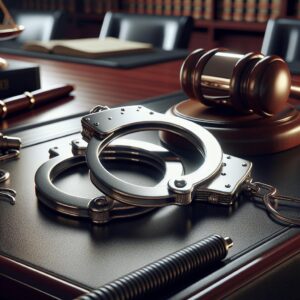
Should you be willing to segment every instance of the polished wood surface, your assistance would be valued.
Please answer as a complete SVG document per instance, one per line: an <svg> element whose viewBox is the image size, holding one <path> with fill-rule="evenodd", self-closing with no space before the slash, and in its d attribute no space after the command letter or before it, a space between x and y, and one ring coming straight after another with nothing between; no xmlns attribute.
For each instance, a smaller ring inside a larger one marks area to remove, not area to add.
<svg viewBox="0 0 300 300"><path fill-rule="evenodd" d="M59 84L71 84L75 86L74 99L62 99L62 101L56 101L47 105L28 112L21 113L2 122L0 129L4 129L40 122L44 122L87 111L98 104L112 106L132 101L145 99L173 92L180 89L179 76L179 72L182 62L181 60L130 69L119 69L72 63L61 62L50 60L44 60L5 54L1 56L8 59L32 62L39 64L40 68L41 82L42 88L47 88Z"/></svg>

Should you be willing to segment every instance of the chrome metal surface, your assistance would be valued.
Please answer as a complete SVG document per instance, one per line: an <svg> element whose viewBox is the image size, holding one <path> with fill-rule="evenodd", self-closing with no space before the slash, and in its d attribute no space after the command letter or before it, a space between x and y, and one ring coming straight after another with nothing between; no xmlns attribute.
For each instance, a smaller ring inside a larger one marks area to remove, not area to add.
<svg viewBox="0 0 300 300"><path fill-rule="evenodd" d="M1 169L0 170L0 183L6 181L8 178L9 180L10 175L8 171Z"/></svg>
<svg viewBox="0 0 300 300"><path fill-rule="evenodd" d="M243 184L251 175L252 163L246 160L235 157L230 155L224 154L223 157L223 164L222 168L217 176L207 183L199 187L197 187L194 198L195 201L201 201L208 202L214 204L220 204L231 205L238 196L239 192L243 190Z"/></svg>
<svg viewBox="0 0 300 300"><path fill-rule="evenodd" d="M283 195L281 195L277 189L273 186L265 183L259 182L253 182L252 178L248 178L250 179L245 182L245 184L243 188L249 191L251 197L258 198L262 200L269 214L273 217L278 221L285 224L291 225L300 226L300 198ZM285 212L281 212L279 209L283 207L286 208L293 212L293 216L291 216ZM297 217L294 215L298 214Z"/></svg>
<svg viewBox="0 0 300 300"><path fill-rule="evenodd" d="M16 191L12 189L6 188L0 188L0 200L9 202L12 205L14 205L16 201L15 196L16 198Z"/></svg>
<svg viewBox="0 0 300 300"><path fill-rule="evenodd" d="M21 142L20 138L8 136L4 136L1 132L0 134L0 161L4 161L19 157L20 152L19 150L21 146ZM12 189L3 187L0 187L0 200L3 200L8 202L13 205L15 204L16 191ZM0 183L4 182L10 178L10 174L7 170L0 169Z"/></svg>
<svg viewBox="0 0 300 300"><path fill-rule="evenodd" d="M84 149L84 143L79 140L75 140L71 142L73 150L81 150L74 156L59 155L59 147L50 148L50 152L52 156L57 155L45 163L39 168L35 175L36 191L39 200L49 207L57 211L66 215L84 218L88 218L95 223L106 223L113 219L131 217L148 212L154 208L145 208L133 206L121 203L110 197L106 196L99 192L99 196L93 199L81 197L64 192L54 185L53 181L61 174L73 167L86 164L85 156L82 154ZM173 174L180 176L183 171L182 163L173 163L179 159L175 157L172 161L165 163L164 158L173 155L162 147L150 143L131 140L126 140L117 141L104 151L101 160L112 161L110 160L133 161L146 164L156 168L159 172L163 172L168 179Z"/></svg>
<svg viewBox="0 0 300 300"><path fill-rule="evenodd" d="M219 144L212 134L202 127L194 123L177 117L169 116L150 110L142 106L129 106L105 110L82 117L82 123L83 129L82 134L84 138L88 142L87 155L87 163L90 169L92 182L105 194L115 199L129 204L143 206L163 206L170 204L185 205L191 203L194 191L198 186L204 183L213 177L221 170L223 154ZM204 161L202 165L193 172L181 176L175 175L171 176L167 185L160 184L151 188L128 183L113 176L105 168L98 158L104 150L111 142L117 138L127 134L145 130L166 130L180 135L193 144L196 148L204 157Z"/></svg>
<svg viewBox="0 0 300 300"><path fill-rule="evenodd" d="M4 136L1 132L0 134L0 150L2 151L6 150L15 149L20 150L21 146L21 139L17 137L9 136Z"/></svg>
<svg viewBox="0 0 300 300"><path fill-rule="evenodd" d="M268 212L278 220L282 222L294 225L300 225L300 218L286 216L277 209L274 204L281 200L296 204L300 203L300 198L279 195L275 187L262 183L253 183L251 175L252 163L246 160L223 154L218 142L205 130L200 126L185 120L175 117L171 117L157 113L140 106L131 106L133 107L119 108L110 110L106 109L83 118L83 135L88 142L87 157L87 162L91 171L91 179L96 186L107 195L109 195L122 202L137 206L156 207L172 204L183 205L189 204L192 200L209 202L215 204L231 205L241 192L249 191L250 195L262 199ZM179 134L194 145L204 157L204 163L193 172L187 175L177 176L173 174L169 178L165 175L168 185L160 185L150 189L128 183L113 177L104 167L98 158L110 142L123 135L138 131L152 129L165 130ZM218 159L219 154L223 155L221 164ZM124 116L126 111L129 116ZM213 157L218 158L214 162Z"/></svg>

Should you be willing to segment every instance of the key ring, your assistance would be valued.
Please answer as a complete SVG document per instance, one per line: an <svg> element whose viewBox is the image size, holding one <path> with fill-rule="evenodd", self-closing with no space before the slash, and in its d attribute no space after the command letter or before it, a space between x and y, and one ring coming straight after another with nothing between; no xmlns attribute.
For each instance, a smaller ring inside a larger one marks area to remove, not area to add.
<svg viewBox="0 0 300 300"><path fill-rule="evenodd" d="M19 156L20 152L19 150L21 146L21 142L20 138L8 136L4 136L1 132L0 134L0 161L4 161L6 160L15 158Z"/></svg>
<svg viewBox="0 0 300 300"><path fill-rule="evenodd" d="M143 214L153 210L153 207L144 208L125 204L113 199L113 195L109 197L101 194L97 197L92 199L71 195L61 190L52 183L59 175L73 167L81 165L86 165L85 153L86 144L82 141L77 140L72 142L72 149L74 156L59 155L59 148L54 148L50 149L51 156L56 156L40 166L35 175L36 192L38 199L48 207L66 215L91 219L92 223L106 223L114 219L121 218L131 217ZM169 176L173 173L181 175L183 171L182 164L174 164L170 162L165 163L161 157L172 156L170 152L163 148L156 145L144 142L142 143L132 140L120 140L104 151L102 159L108 161L113 160L134 161L155 167L158 171L163 172ZM172 159L177 161L177 158Z"/></svg>

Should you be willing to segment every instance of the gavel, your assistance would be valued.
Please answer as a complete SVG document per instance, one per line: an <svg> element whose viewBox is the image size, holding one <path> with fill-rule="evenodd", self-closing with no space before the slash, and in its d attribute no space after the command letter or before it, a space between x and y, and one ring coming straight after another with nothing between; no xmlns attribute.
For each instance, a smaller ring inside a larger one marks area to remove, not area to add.
<svg viewBox="0 0 300 300"><path fill-rule="evenodd" d="M263 54L252 52L244 55L232 53L225 49L219 48L208 50L200 49L194 51L184 60L180 73L180 80L181 86L185 93L192 99L198 100L208 106L222 106L231 107L242 113L255 113L265 117L269 117L281 111L284 107L290 95L300 97L300 88L296 86L291 86L291 75L287 64L283 59L276 55L264 56Z"/></svg>

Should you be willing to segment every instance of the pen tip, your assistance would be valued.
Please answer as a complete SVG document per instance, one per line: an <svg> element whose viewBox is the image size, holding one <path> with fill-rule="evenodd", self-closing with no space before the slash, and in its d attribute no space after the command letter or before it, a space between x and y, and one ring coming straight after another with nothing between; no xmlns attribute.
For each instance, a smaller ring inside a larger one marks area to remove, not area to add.
<svg viewBox="0 0 300 300"><path fill-rule="evenodd" d="M233 247L233 241L230 237L226 237L224 238L225 244L225 246L227 250Z"/></svg>

